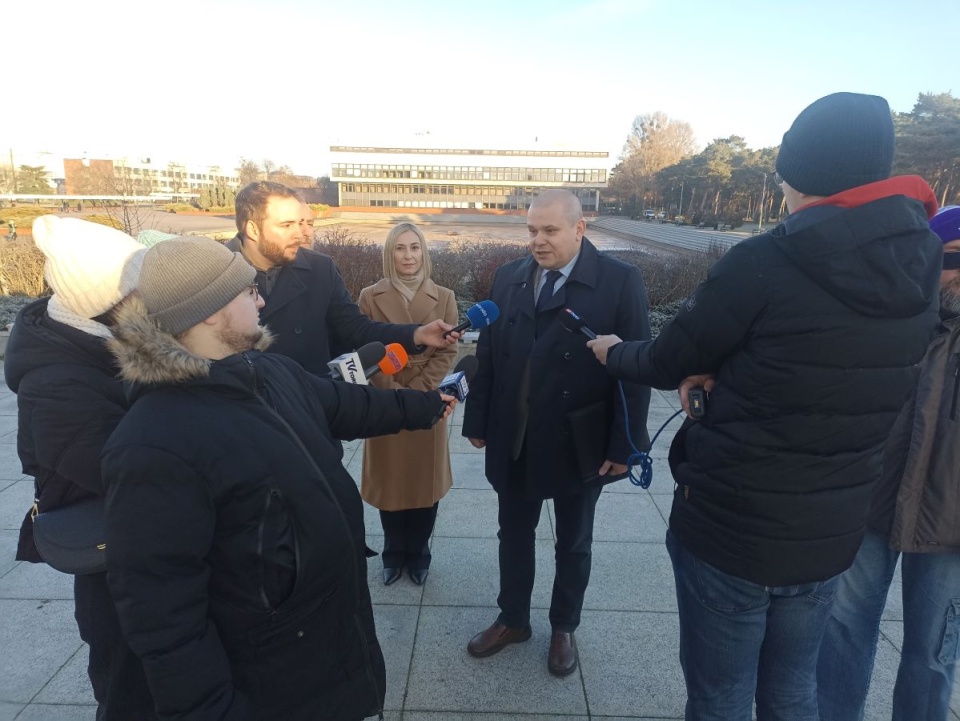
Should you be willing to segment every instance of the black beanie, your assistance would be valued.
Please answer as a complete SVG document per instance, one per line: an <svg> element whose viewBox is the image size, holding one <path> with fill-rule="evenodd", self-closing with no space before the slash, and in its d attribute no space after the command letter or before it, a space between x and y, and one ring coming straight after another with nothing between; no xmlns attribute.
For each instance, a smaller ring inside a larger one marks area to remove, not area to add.
<svg viewBox="0 0 960 721"><path fill-rule="evenodd" d="M801 112L784 136L776 162L776 170L784 181L797 191L809 195L830 196L848 189L888 178L891 173L894 149L894 131L889 105L883 97L843 92L822 97Z"/></svg>

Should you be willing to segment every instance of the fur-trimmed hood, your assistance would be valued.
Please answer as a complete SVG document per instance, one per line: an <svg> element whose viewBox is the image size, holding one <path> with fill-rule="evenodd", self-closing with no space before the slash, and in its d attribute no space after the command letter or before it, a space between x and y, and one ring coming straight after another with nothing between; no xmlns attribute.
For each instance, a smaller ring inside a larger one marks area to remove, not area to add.
<svg viewBox="0 0 960 721"><path fill-rule="evenodd" d="M133 294L117 308L114 338L108 341L108 345L117 360L123 380L143 385L161 385L178 384L209 377L213 361L193 354L183 345L149 318L145 304L139 295ZM273 342L273 336L264 328L264 335L254 348L262 352Z"/></svg>

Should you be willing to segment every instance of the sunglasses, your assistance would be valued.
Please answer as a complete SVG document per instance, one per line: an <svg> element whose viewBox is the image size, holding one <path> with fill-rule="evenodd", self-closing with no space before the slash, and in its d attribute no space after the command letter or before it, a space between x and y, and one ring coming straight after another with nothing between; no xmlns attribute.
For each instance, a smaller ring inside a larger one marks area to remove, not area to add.
<svg viewBox="0 0 960 721"><path fill-rule="evenodd" d="M943 257L942 270L960 270L960 251L947 251L949 252L944 252Z"/></svg>

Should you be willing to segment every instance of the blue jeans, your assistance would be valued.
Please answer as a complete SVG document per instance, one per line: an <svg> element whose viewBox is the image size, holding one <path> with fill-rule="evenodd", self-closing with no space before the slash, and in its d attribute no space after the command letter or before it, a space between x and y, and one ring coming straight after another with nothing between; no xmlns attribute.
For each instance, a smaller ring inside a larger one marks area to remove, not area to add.
<svg viewBox="0 0 960 721"><path fill-rule="evenodd" d="M904 638L900 664L893 697L893 721L938 721L947 719L960 638L960 555L951 553L910 554L902 557ZM881 617L900 553L890 550L886 536L868 533L851 568L842 575L836 601L824 636L818 668L818 697L823 721L859 721L862 717L873 670Z"/></svg>
<svg viewBox="0 0 960 721"><path fill-rule="evenodd" d="M821 637L829 615L839 578L787 587L765 587L725 573L705 563L684 548L668 530L666 542L674 570L680 619L680 660L687 688L686 719L690 721L751 721L752 703L756 700L758 720L819 721L816 688L816 666Z"/></svg>

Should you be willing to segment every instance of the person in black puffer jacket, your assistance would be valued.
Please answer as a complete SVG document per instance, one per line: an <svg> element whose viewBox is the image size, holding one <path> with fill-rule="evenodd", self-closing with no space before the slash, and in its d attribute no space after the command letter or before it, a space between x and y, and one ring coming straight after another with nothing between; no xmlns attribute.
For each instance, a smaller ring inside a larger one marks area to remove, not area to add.
<svg viewBox="0 0 960 721"><path fill-rule="evenodd" d="M815 675L818 648L841 572L850 566L863 538L873 489L880 474L884 442L917 377L918 365L936 328L941 247L926 221L937 210L932 191L920 177L889 178L893 154L893 125L885 99L842 92L818 100L801 113L784 137L776 164L790 216L769 233L743 241L726 253L655 342L622 343L614 336L590 342L613 376L667 390L702 385L712 390L703 421L686 423L675 437L670 456L676 487L667 538L677 586L681 631L681 658L688 689L687 718L749 720L755 697L758 719L818 720Z"/></svg>
<svg viewBox="0 0 960 721"><path fill-rule="evenodd" d="M107 490L107 575L126 637L143 662L160 718L182 721L254 720L353 721L381 712L385 693L385 664L376 636L367 579L362 502L356 485L343 466L340 440L428 428L451 411L454 398L435 392L391 391L317 378L283 355L261 352L271 340L258 323L259 298L253 268L238 254L207 238L175 238L151 247L144 260L139 292L118 311L114 349L125 379L133 383L134 404L111 438L102 457Z"/></svg>
<svg viewBox="0 0 960 721"><path fill-rule="evenodd" d="M55 295L37 300L20 310L11 333L4 362L6 383L18 396L18 452L24 473L35 477L35 508L28 511L21 527L16 560L43 562L34 543L32 513L52 510L104 493L100 462L101 449L129 407L115 360L106 346L112 309L134 288L145 249L125 234L102 225L49 215L38 218L33 225L34 241L46 257L45 276ZM81 637L89 646L88 673L98 705L97 721L137 721L156 718L141 663L125 643L107 586L105 572L74 576L75 615Z"/></svg>

